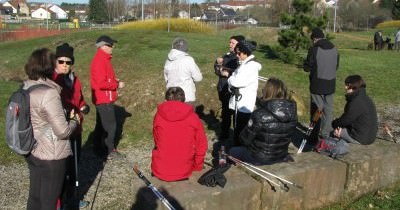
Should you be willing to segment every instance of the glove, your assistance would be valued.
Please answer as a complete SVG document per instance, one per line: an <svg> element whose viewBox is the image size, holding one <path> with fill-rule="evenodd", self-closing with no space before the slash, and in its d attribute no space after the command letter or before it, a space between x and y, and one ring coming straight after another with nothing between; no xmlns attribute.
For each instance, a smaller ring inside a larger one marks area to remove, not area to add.
<svg viewBox="0 0 400 210"><path fill-rule="evenodd" d="M217 185L218 185L223 188L225 186L226 182L227 181L225 176L222 174L225 172L230 168L230 164L225 164L224 166L220 166L216 168L213 168L208 171L201 176L198 181L199 184L204 185L210 187L214 187Z"/></svg>

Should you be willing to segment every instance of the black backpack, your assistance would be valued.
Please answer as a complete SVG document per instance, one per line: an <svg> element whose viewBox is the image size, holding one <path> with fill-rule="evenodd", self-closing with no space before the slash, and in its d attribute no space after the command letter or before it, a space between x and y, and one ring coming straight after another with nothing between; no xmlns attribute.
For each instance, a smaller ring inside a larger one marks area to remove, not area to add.
<svg viewBox="0 0 400 210"><path fill-rule="evenodd" d="M33 130L30 117L30 98L29 93L33 90L40 87L49 87L43 84L37 84L39 85L34 85L25 90L21 87L11 95L6 112L6 125L5 129L6 137L6 141L9 147L15 152L20 155L28 155L31 151L36 142L33 134Z"/></svg>

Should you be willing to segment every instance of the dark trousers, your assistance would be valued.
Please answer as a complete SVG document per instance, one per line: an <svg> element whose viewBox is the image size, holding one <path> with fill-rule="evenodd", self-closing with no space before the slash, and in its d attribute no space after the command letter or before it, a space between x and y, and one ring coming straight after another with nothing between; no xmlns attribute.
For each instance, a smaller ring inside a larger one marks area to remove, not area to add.
<svg viewBox="0 0 400 210"><path fill-rule="evenodd" d="M238 111L237 114L237 116L234 116L234 121L236 117L236 124L234 130L234 146L241 146L240 139L240 134L247 124L250 118L251 114L252 113L246 113Z"/></svg>
<svg viewBox="0 0 400 210"><path fill-rule="evenodd" d="M57 200L60 196L64 178L66 169L66 159L56 160L41 160L34 157L31 155L26 158L29 169L30 186L27 206L27 210L54 210L56 207Z"/></svg>
<svg viewBox="0 0 400 210"><path fill-rule="evenodd" d="M222 107L221 116L221 132L219 138L221 140L228 139L229 137L230 130L231 124L231 120L233 113L233 112L230 108L229 110L229 105L230 93L226 90L218 91L219 99L221 102Z"/></svg>
<svg viewBox="0 0 400 210"><path fill-rule="evenodd" d="M113 103L108 104L102 104L96 106L96 124L94 132L94 137L93 141L94 145L94 148L96 152L102 153L105 145L108 155L115 147L116 124L115 108Z"/></svg>

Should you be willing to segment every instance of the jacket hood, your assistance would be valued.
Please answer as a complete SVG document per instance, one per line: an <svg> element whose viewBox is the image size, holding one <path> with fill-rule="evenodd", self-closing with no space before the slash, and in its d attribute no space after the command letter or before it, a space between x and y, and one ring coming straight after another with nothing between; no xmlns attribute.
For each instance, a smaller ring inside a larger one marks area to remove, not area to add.
<svg viewBox="0 0 400 210"><path fill-rule="evenodd" d="M262 109L264 109L268 111L274 115L276 119L277 119L281 122L289 122L297 119L297 111L296 104L294 101L283 99L271 99L273 100L264 101L260 101L259 103Z"/></svg>
<svg viewBox="0 0 400 210"><path fill-rule="evenodd" d="M319 47L323 49L330 49L334 48L334 46L331 42L326 39L320 39L320 40L316 42L314 46Z"/></svg>
<svg viewBox="0 0 400 210"><path fill-rule="evenodd" d="M158 112L162 118L170 122L181 121L187 118L193 111L193 107L185 103L178 101L166 101L158 106Z"/></svg>
<svg viewBox="0 0 400 210"><path fill-rule="evenodd" d="M24 81L24 89L28 89L30 87L34 85L41 84L47 85L48 86L57 90L58 93L61 93L62 88L57 83L52 80L48 78L45 80L41 79L35 80L28 80Z"/></svg>
<svg viewBox="0 0 400 210"><path fill-rule="evenodd" d="M171 49L171 50L168 55L168 58L166 58L170 61L172 61L176 60L181 57L188 56L188 53L174 49Z"/></svg>

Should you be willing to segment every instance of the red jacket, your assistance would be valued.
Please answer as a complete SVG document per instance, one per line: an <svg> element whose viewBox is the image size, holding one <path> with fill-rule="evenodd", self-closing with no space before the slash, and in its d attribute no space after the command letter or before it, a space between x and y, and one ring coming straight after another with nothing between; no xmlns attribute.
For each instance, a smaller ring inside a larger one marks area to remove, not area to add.
<svg viewBox="0 0 400 210"><path fill-rule="evenodd" d="M164 181L174 181L184 179L190 177L193 171L199 171L203 169L204 157L208 147L206 137L202 123L194 111L192 106L178 101L167 101L158 106L158 110L155 116L153 124L153 134L155 146L152 152L152 162L151 167L153 175Z"/></svg>
<svg viewBox="0 0 400 210"><path fill-rule="evenodd" d="M79 114L81 121L76 131L74 132L79 133L83 132L82 131L83 114L79 111L86 103L83 96L82 91L82 86L80 81L77 76L74 75L74 79L72 87L69 87L66 85L64 77L69 75L60 75L55 72L54 71L53 79L56 83L62 87L61 93L60 94L63 106L64 109L68 111L68 115L71 110L73 110Z"/></svg>
<svg viewBox="0 0 400 210"><path fill-rule="evenodd" d="M111 103L116 101L117 97L117 92L118 82L115 75L114 70L111 64L112 55L106 53L101 49L99 48L96 53L92 61L90 69L90 80L92 92L92 101L95 105Z"/></svg>

